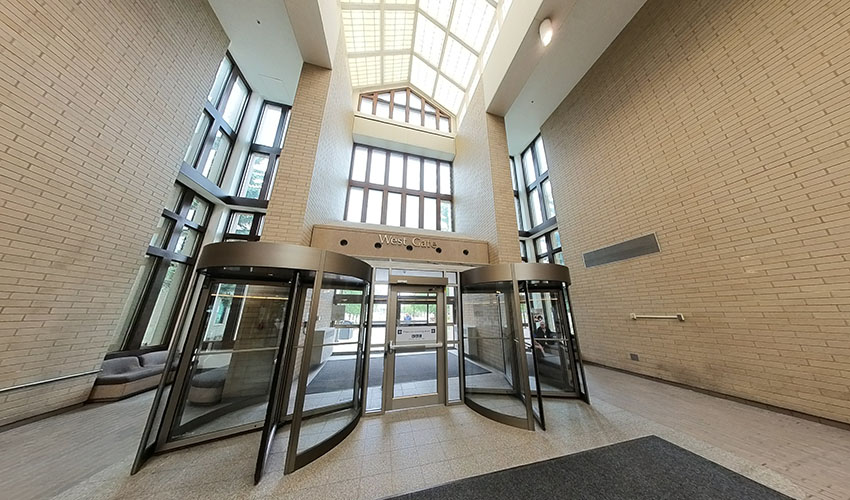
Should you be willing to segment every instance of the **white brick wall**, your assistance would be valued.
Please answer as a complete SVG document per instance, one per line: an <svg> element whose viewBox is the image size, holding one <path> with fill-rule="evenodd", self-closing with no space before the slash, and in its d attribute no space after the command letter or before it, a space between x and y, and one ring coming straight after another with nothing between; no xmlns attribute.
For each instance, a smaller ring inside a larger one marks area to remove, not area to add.
<svg viewBox="0 0 850 500"><path fill-rule="evenodd" d="M850 2L764 2L749 0L702 2L650 0L542 127L550 168L566 262L572 271L574 307L585 358L596 362L844 422L850 422L850 149L850 95L847 91ZM590 269L584 269L580 253L654 231L658 234L661 253ZM685 313L687 322L629 321L629 313ZM640 362L629 361L630 352L640 354Z"/></svg>
<svg viewBox="0 0 850 500"><path fill-rule="evenodd" d="M207 2L198 0L133 3L96 0L81 2L19 0L0 4L0 261L0 388L98 369L115 329L124 301L182 157L204 99L228 42ZM0 395L0 425L85 400L92 376Z"/></svg>

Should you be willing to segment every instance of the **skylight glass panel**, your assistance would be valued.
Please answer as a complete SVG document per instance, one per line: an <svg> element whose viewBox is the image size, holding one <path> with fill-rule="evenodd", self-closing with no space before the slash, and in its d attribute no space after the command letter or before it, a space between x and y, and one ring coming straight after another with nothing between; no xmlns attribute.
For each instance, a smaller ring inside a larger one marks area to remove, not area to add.
<svg viewBox="0 0 850 500"><path fill-rule="evenodd" d="M410 56L406 54L394 55L384 56L384 64L383 83L388 83L403 82L407 80L410 63Z"/></svg>
<svg viewBox="0 0 850 500"><path fill-rule="evenodd" d="M447 107L447 109L453 113L457 113L462 102L464 94L462 90L452 83L441 74L438 79L434 93L434 98L441 104Z"/></svg>
<svg viewBox="0 0 850 500"><path fill-rule="evenodd" d="M440 68L441 72L464 88L466 88L472 75L476 68L476 55L470 51L452 37L448 37L446 44L445 54Z"/></svg>
<svg viewBox="0 0 850 500"><path fill-rule="evenodd" d="M494 16L495 10L486 0L457 0L453 17L451 23L451 32L475 51L480 53L492 22Z"/></svg>
<svg viewBox="0 0 850 500"><path fill-rule="evenodd" d="M428 95L433 95L434 87L437 75L436 71L425 63L418 57L415 56L412 58L410 80L411 84L417 87Z"/></svg>
<svg viewBox="0 0 850 500"><path fill-rule="evenodd" d="M435 67L439 65L443 44L445 37L445 32L436 25L420 14L418 13L415 39L414 44L414 50L418 54L426 61L430 63Z"/></svg>
<svg viewBox="0 0 850 500"><path fill-rule="evenodd" d="M498 23L493 23L492 31L487 42L487 44L481 56L481 66L484 67L489 58L492 51L500 30Z"/></svg>
<svg viewBox="0 0 850 500"><path fill-rule="evenodd" d="M410 10L385 10L383 23L384 29L383 37L384 41L384 50L409 50L411 46L413 36L414 16L414 11Z"/></svg>
<svg viewBox="0 0 850 500"><path fill-rule="evenodd" d="M439 23L444 27L448 26L453 0L420 0L419 8Z"/></svg>
<svg viewBox="0 0 850 500"><path fill-rule="evenodd" d="M377 85L381 83L381 60L380 56L369 56L365 57L355 57L349 59L349 68L353 87L360 87L373 85Z"/></svg>
<svg viewBox="0 0 850 500"><path fill-rule="evenodd" d="M347 49L349 54L361 52L371 52L380 50L381 29L380 18L381 11L377 10L342 10L344 30Z"/></svg>

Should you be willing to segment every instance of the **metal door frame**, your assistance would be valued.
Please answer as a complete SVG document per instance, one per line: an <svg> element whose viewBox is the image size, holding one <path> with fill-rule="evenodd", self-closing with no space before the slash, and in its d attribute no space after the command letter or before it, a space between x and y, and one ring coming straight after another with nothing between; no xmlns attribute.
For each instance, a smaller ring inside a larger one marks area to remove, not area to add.
<svg viewBox="0 0 850 500"><path fill-rule="evenodd" d="M446 341L445 278L434 279L435 284L421 283L422 279L416 280L407 278L390 283L387 306L386 346L384 352L384 369L382 403L384 411L447 403L448 383ZM437 342L419 345L399 347L395 343L398 309L398 294L406 292L436 292L436 310ZM436 350L437 366L437 393L413 396L394 396L394 372L397 350L404 352L424 352L432 349Z"/></svg>

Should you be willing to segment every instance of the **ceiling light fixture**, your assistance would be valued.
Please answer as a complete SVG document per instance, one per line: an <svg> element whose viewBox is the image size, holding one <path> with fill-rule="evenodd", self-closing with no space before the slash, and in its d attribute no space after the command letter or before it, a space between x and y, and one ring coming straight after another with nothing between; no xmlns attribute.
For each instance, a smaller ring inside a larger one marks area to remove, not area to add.
<svg viewBox="0 0 850 500"><path fill-rule="evenodd" d="M552 24L550 19L546 18L540 23L539 30L539 35L542 42L544 46L548 46L552 40L553 34Z"/></svg>

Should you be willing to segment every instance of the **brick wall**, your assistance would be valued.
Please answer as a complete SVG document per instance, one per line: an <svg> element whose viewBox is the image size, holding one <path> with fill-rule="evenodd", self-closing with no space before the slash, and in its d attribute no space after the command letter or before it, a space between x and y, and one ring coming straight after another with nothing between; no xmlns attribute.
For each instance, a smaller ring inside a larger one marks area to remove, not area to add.
<svg viewBox="0 0 850 500"><path fill-rule="evenodd" d="M518 235L510 173L510 161L503 118L485 112L482 86L480 84L472 96L466 115L457 132L456 141L456 157L453 164L455 228L458 233L489 241L490 263L517 262L521 260Z"/></svg>
<svg viewBox="0 0 850 500"><path fill-rule="evenodd" d="M571 291L585 358L600 363L840 421L850 422L850 166L850 110L847 88L850 5L846 2L795 2L650 0L542 127L552 177L565 258L574 279ZM661 253L585 270L580 253L654 231L658 234ZM687 321L629 321L629 313L685 314ZM639 353L640 361L629 361L629 353Z"/></svg>
<svg viewBox="0 0 850 500"><path fill-rule="evenodd" d="M98 369L116 328L121 309L183 155L206 94L228 42L206 1L126 3L97 0L81 3L54 0L42 1L4 2L0 8L0 258L0 388ZM89 376L0 394L0 425L79 402L87 397L93 378Z"/></svg>

